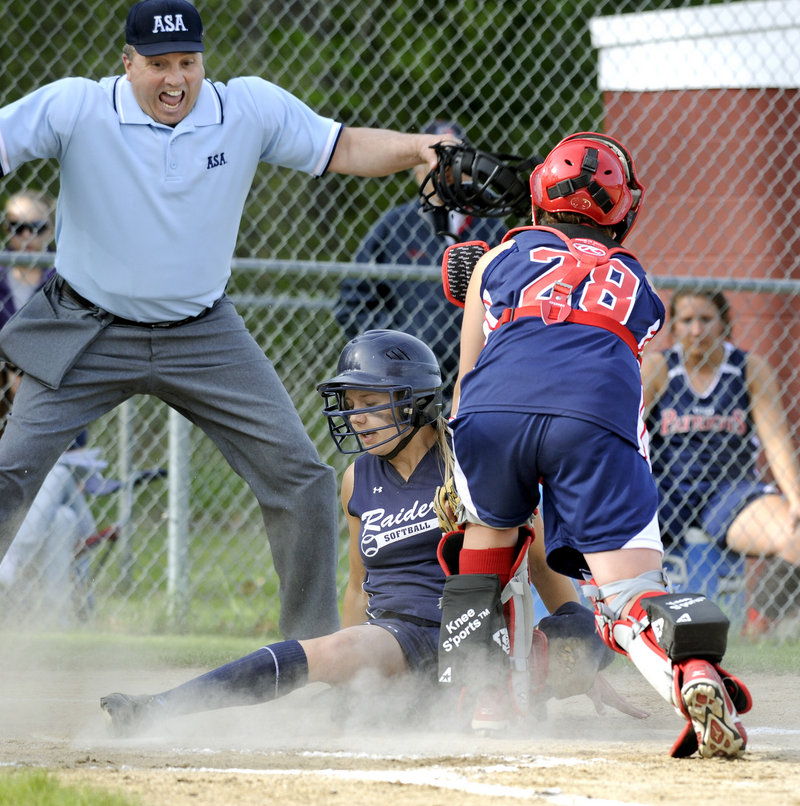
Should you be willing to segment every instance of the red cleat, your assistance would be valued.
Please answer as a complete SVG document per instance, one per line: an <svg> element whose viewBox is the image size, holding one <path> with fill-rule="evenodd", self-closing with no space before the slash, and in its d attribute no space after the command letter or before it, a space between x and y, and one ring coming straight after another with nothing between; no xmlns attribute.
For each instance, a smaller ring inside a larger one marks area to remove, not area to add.
<svg viewBox="0 0 800 806"><path fill-rule="evenodd" d="M696 750L705 758L722 757L735 759L744 753L747 742L747 735L727 689L715 666L704 660L692 659L681 664L683 675L681 694L684 710L690 721L672 751L673 756L687 756ZM747 700L749 706L749 694Z"/></svg>

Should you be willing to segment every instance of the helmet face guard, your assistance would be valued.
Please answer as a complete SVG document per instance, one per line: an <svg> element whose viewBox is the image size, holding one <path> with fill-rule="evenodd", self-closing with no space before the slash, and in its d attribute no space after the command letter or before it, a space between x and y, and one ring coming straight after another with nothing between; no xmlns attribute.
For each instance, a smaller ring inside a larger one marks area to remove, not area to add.
<svg viewBox="0 0 800 806"><path fill-rule="evenodd" d="M323 412L327 419L329 430L337 449L344 454L357 454L386 444L401 435L408 433L413 427L414 415L413 394L410 387L378 387L326 385L320 392L325 402ZM389 403L356 409L348 407L346 400L347 392L353 390L390 394ZM353 424L351 418L355 416L370 414L374 415L386 412L386 424L359 430ZM384 438L366 447L362 441L361 434L368 433L374 434L386 431Z"/></svg>
<svg viewBox="0 0 800 806"><path fill-rule="evenodd" d="M362 453L385 444L404 434L412 435L412 431L435 421L439 416L442 404L442 385L440 369L434 354L423 342L403 332L387 330L371 330L359 335L346 345L340 356L335 377L318 385L317 389L324 399L323 413L327 419L329 430L337 449L344 454ZM349 390L370 391L390 396L386 403L358 409L349 408L346 401ZM352 417L364 414L376 415L385 412L385 424L359 430L352 424ZM365 447L360 434L384 432L384 439Z"/></svg>
<svg viewBox="0 0 800 806"><path fill-rule="evenodd" d="M583 214L601 226L611 226L617 241L621 243L633 227L639 212L644 192L644 188L636 177L635 168L631 155L620 143L605 135L590 132L573 134L563 140L552 150L543 163L535 168L530 178L531 195L534 203L534 217L536 207L549 212L573 212Z"/></svg>
<svg viewBox="0 0 800 806"><path fill-rule="evenodd" d="M449 210L479 217L503 217L510 214L529 216L531 204L528 176L532 168L541 161L539 157L525 159L511 155L482 152L467 144L450 145L439 143L433 146L438 158L437 167L428 173L419 188L419 193L422 209L428 211L439 209L443 206ZM433 196L438 197L439 205L433 201Z"/></svg>

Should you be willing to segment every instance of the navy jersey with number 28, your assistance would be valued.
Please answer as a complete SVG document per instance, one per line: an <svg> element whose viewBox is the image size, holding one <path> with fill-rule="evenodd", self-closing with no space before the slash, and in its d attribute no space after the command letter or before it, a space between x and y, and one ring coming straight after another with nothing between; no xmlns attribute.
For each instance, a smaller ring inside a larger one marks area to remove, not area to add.
<svg viewBox="0 0 800 806"><path fill-rule="evenodd" d="M640 367L630 348L617 335L597 326L568 322L545 325L540 316L526 316L498 326L503 310L539 304L549 298L554 281L574 259L562 235L546 228L535 227L513 233L513 246L496 257L484 271L481 289L485 312L484 333L487 341L472 371L464 377L459 414L484 410L563 414L589 420L605 427L637 445L642 441L643 421L640 416L642 393ZM571 293L571 307L586 313L598 313L627 328L641 351L664 324L665 307L649 284L644 271L635 257L615 244L609 259L599 263ZM592 231L592 237L568 239L580 247L599 251L605 246Z"/></svg>

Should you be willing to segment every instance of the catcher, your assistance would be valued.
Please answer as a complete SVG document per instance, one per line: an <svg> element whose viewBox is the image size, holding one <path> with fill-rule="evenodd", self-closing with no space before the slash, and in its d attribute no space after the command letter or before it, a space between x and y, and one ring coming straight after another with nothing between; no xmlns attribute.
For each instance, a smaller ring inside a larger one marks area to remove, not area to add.
<svg viewBox="0 0 800 806"><path fill-rule="evenodd" d="M339 686L357 681L359 672L367 669L386 679L411 674L435 687L441 614L439 603L446 576L436 554L442 533L434 508L434 497L451 459L446 424L440 413L442 381L439 366L432 351L418 339L399 331L370 330L350 341L341 352L336 376L319 385L331 435L340 453L358 455L342 476L341 498L350 533L350 571L343 604L343 630L318 638L276 642L172 689L153 695L110 694L99 701L116 735L128 735L166 718L200 711L269 701L314 681ZM515 580L520 590L514 595L520 630L526 632L534 673L522 698L546 699L588 693L600 713L605 703L636 717L647 716L619 697L597 672L614 657L595 634L592 613L577 602L576 590L568 579L546 568L541 543L528 529ZM530 540L535 581L543 601L553 613L535 631L522 601L531 598L525 556Z"/></svg>
<svg viewBox="0 0 800 806"><path fill-rule="evenodd" d="M444 277L450 298L464 304L459 372L451 419L455 488L465 505L456 520L466 525L446 537L444 551L450 570L443 593L439 681L462 690L462 700L477 700L476 714L506 709L506 688L486 694L486 680L504 681L519 676L516 643L525 641L503 603L524 546L527 520L539 505L541 484L546 555L549 566L586 583L583 590L593 602L598 629L606 646L627 657L685 722L671 755L738 758L748 741L739 715L751 709L751 698L743 683L720 666L727 644L728 620L717 605L699 594L668 594L657 515L658 494L650 469L643 415L640 363L643 349L663 325L665 310L636 257L622 246L639 213L644 192L630 154L619 142L602 134L582 132L567 136L530 175L533 226L513 230L495 248L473 243L464 248L481 254L466 279L463 268L471 262L444 257ZM439 164L429 177L440 200L468 206L483 202L482 212L490 211L492 192L502 198L514 181L501 184L502 168L455 145L437 153ZM446 178L468 161L480 179L464 200ZM510 652L499 651L493 637L508 624ZM472 627L456 645L449 634L467 621ZM472 678L478 665L482 671L477 686Z"/></svg>

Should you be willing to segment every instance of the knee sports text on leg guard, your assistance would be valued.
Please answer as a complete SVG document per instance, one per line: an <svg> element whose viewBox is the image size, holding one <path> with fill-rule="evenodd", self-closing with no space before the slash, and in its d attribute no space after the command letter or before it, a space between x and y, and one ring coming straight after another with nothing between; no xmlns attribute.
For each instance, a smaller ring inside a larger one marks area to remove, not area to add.
<svg viewBox="0 0 800 806"><path fill-rule="evenodd" d="M451 685L476 687L489 681L477 679L474 670L483 667L484 676L501 675L500 682L510 673L510 687L516 712L527 713L530 687L528 665L533 629L533 604L528 574L527 553L532 537L530 529L521 528L508 583L501 590L498 576L493 574L457 574L459 569L458 558L463 542L464 532L458 531L444 536L439 547L440 564L447 575L442 601L443 614L439 651L439 670L440 682Z"/></svg>

